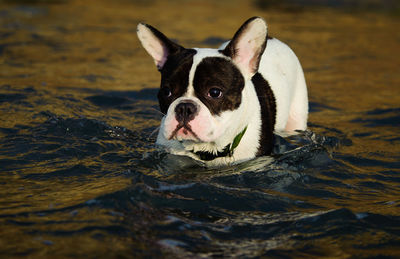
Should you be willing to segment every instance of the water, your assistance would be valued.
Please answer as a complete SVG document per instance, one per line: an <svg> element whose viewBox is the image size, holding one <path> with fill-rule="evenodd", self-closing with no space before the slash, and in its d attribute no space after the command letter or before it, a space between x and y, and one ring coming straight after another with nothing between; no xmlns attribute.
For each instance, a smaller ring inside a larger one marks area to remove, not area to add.
<svg viewBox="0 0 400 259"><path fill-rule="evenodd" d="M103 1L90 2L64 1L30 3L26 1L2 2L0 7L0 254L4 257L171 257L244 257L300 258L320 257L347 258L374 257L395 258L400 256L400 115L399 60L397 55L400 39L398 31L399 19L388 1L377 12L363 8L354 13L346 9L305 6L299 11L295 8L263 9L259 2L232 1L149 1L121 1L110 3ZM261 15L267 19L272 34L289 43L295 50L303 64L309 87L311 106L309 130L296 136L276 139L275 156L259 158L239 165L215 169L203 169L189 159L159 152L154 148L155 134L161 117L156 98L159 77L150 59L139 45L135 35L137 21L147 21L188 46L215 46L232 35L241 22L254 15ZM237 15L221 16L221 10Z"/></svg>

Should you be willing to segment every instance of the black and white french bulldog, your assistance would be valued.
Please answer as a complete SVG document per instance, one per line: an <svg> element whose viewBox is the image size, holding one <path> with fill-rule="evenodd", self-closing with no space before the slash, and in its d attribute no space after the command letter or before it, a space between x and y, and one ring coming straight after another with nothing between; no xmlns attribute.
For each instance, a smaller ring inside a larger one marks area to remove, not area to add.
<svg viewBox="0 0 400 259"><path fill-rule="evenodd" d="M223 44L219 49L197 48L187 49L173 42L152 26L140 23L137 28L137 34L144 48L152 57L161 75L161 84L158 96L161 112L165 115L162 120L156 143L172 154L189 156L202 162L207 166L215 166L236 163L259 156L268 155L272 152L274 137L273 132L290 132L307 129L308 103L307 89L302 68L294 52L285 44L277 39L268 36L266 23L261 17L253 17L245 22L230 41Z"/></svg>

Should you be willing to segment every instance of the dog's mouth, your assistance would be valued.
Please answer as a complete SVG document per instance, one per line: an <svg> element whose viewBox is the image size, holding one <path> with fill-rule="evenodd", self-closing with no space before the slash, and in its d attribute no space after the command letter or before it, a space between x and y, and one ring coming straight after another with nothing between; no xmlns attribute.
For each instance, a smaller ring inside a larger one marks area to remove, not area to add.
<svg viewBox="0 0 400 259"><path fill-rule="evenodd" d="M195 132L194 132L189 124L185 123L181 123L177 125L177 126L168 139L171 140L178 137L178 132L182 129L183 136L185 139L185 135L186 136L191 139L196 138L194 139L199 140L199 138Z"/></svg>

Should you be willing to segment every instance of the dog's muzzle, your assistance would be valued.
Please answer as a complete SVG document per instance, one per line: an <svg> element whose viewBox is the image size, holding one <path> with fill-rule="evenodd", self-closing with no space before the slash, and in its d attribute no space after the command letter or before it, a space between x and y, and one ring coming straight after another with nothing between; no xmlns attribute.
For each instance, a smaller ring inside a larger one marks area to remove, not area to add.
<svg viewBox="0 0 400 259"><path fill-rule="evenodd" d="M178 104L175 108L175 117L179 124L183 124L184 125L195 118L198 113L198 111L197 104L189 100L187 100Z"/></svg>
<svg viewBox="0 0 400 259"><path fill-rule="evenodd" d="M197 104L194 102L190 100L185 100L176 105L174 112L175 112L175 117L178 123L175 129L170 136L169 139L175 138L181 128L184 135L189 135L189 134L193 137L197 139L198 138L195 132L193 131L191 126L189 122L195 119L195 118L199 112L199 108Z"/></svg>

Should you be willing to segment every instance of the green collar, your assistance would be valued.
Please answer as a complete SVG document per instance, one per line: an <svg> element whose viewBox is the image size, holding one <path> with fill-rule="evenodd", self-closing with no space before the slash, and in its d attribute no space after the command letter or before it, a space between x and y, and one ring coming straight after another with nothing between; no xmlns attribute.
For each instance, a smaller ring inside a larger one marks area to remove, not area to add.
<svg viewBox="0 0 400 259"><path fill-rule="evenodd" d="M247 129L247 125L234 139L232 143L231 143L226 146L225 147L222 152L218 151L217 153L207 152L209 151L204 151L192 152L195 154L202 160L206 161L210 161L220 157L225 157L229 156L230 157L232 156L235 149L239 144L241 140Z"/></svg>

